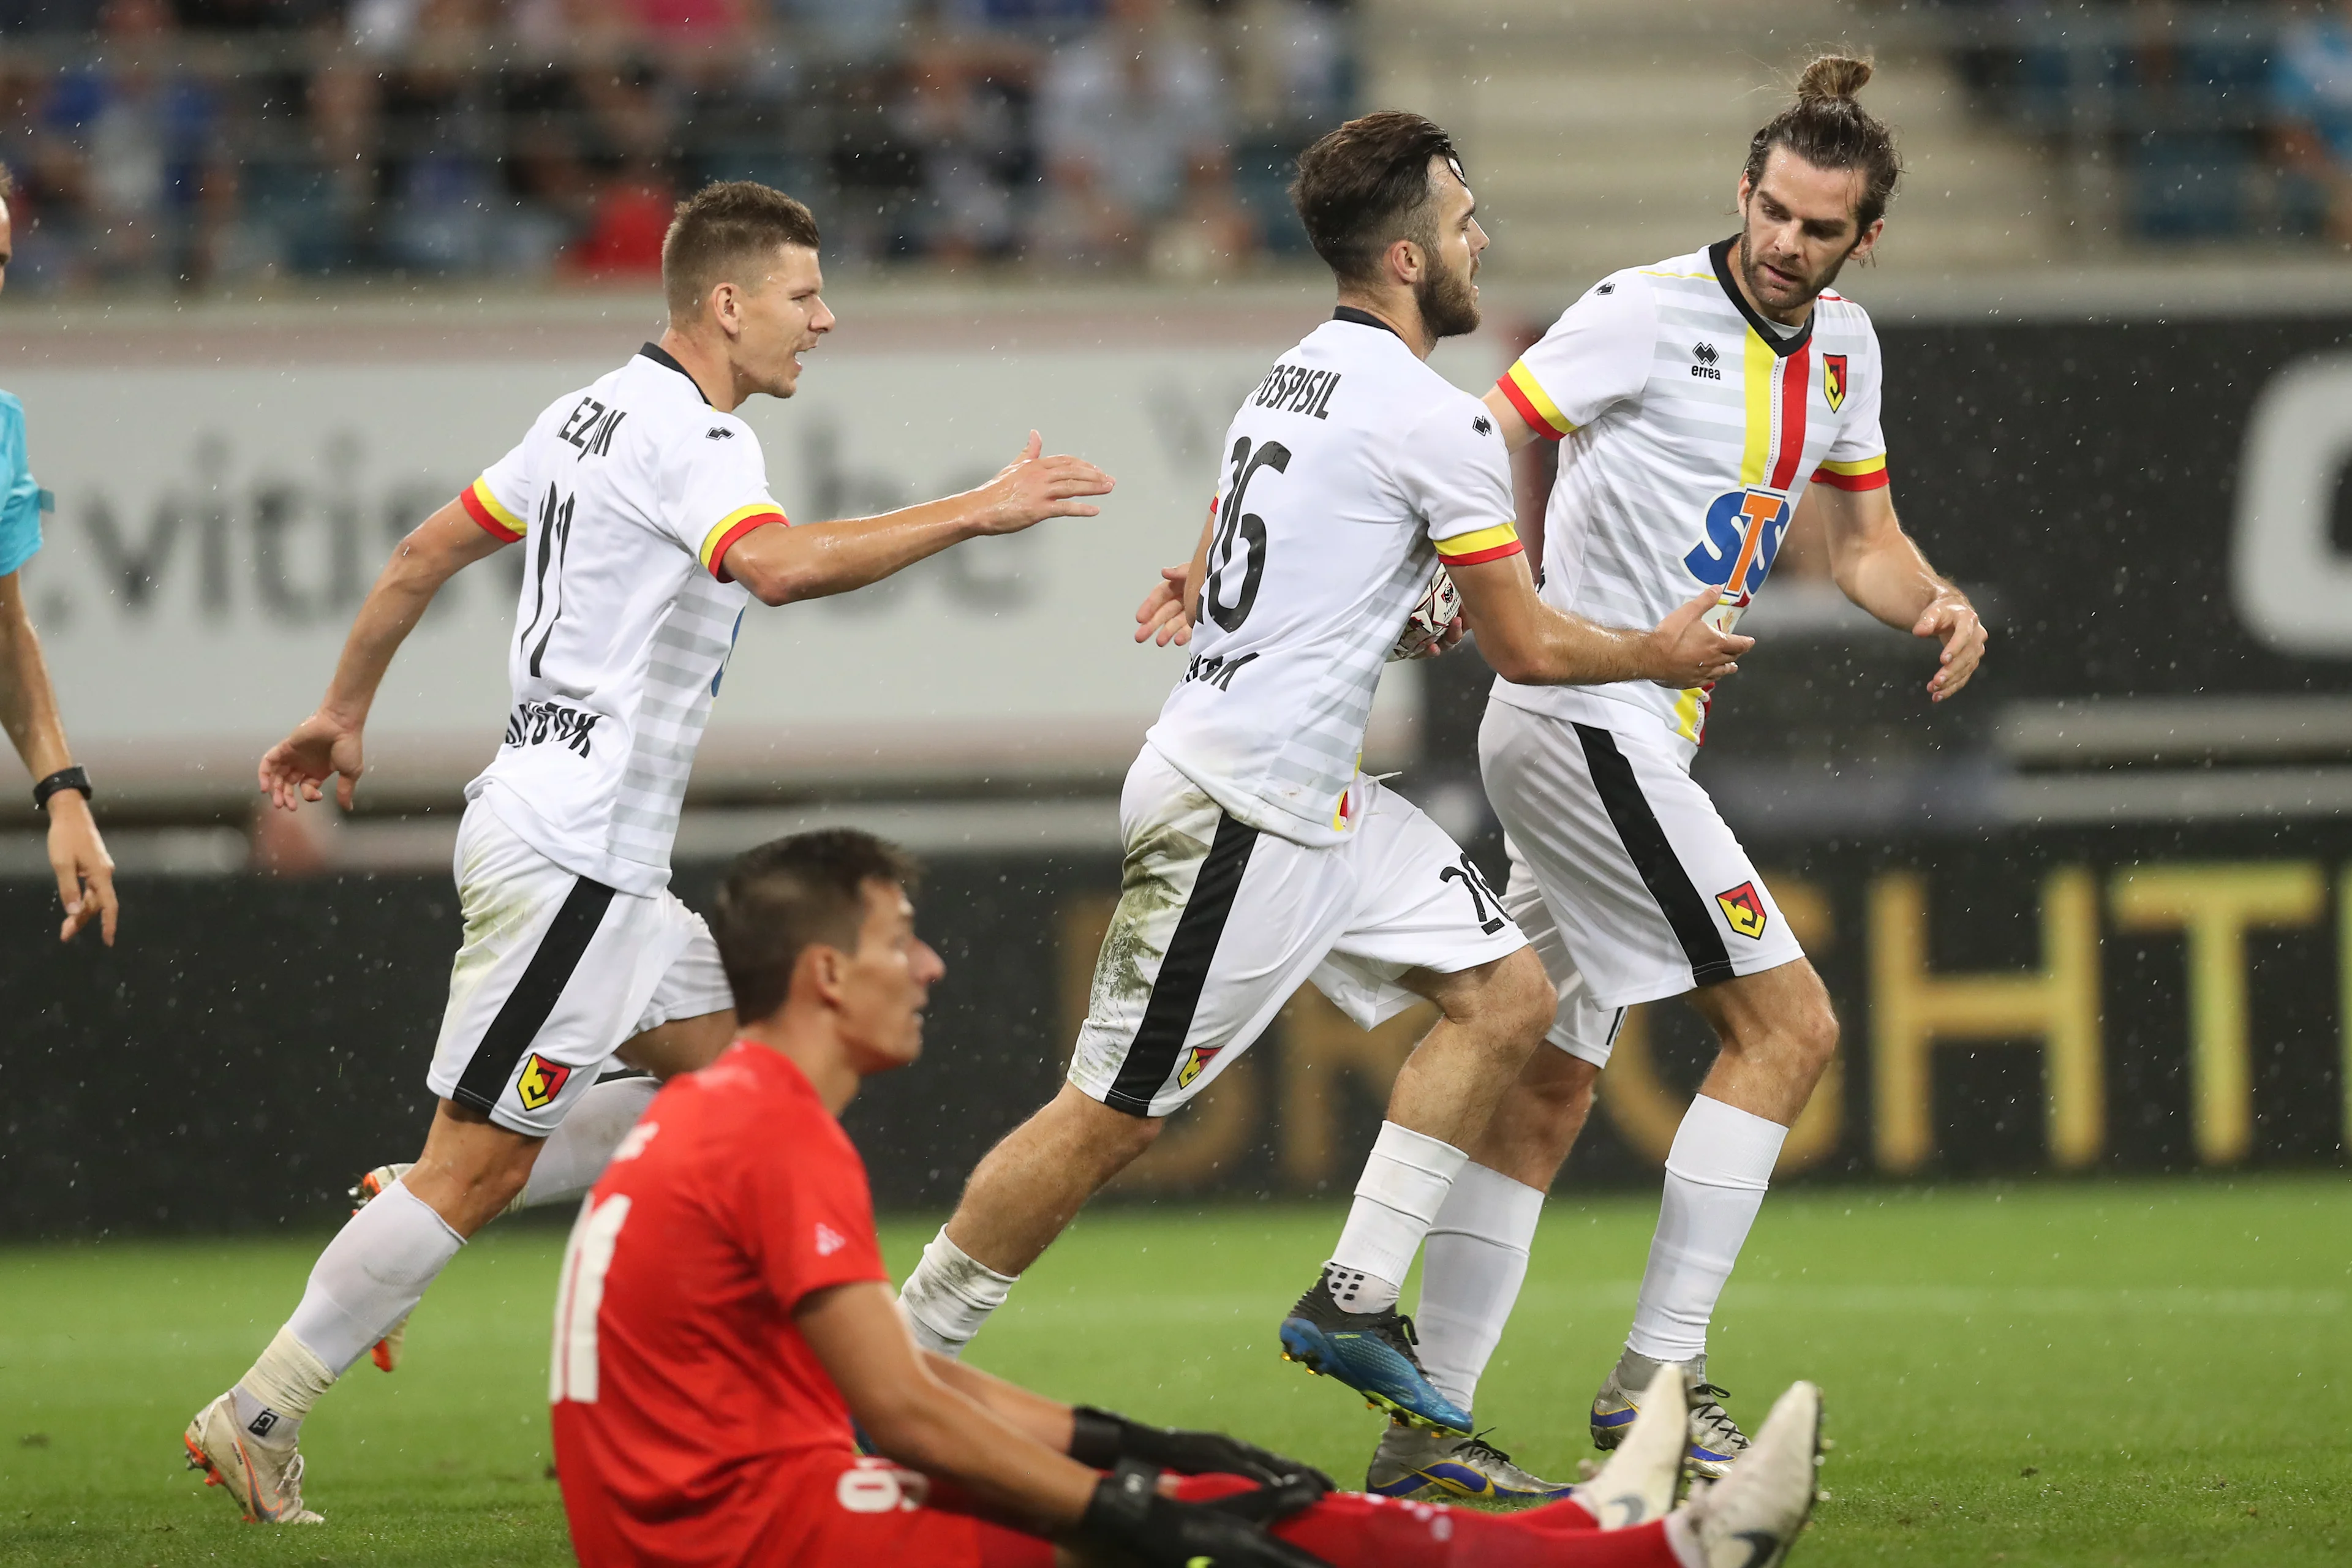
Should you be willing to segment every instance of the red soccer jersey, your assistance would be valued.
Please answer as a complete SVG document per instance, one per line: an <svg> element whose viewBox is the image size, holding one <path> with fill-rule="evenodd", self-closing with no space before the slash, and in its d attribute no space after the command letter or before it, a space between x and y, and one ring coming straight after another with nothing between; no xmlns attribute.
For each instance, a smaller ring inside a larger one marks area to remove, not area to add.
<svg viewBox="0 0 2352 1568"><path fill-rule="evenodd" d="M767 1047L740 1040L708 1068L675 1079L652 1101L593 1190L568 1245L559 1290L551 1384L555 1451L574 1548L584 1568L656 1563L677 1568L726 1568L785 1548L808 1521L792 1517L789 1478L811 1463L850 1459L855 1445L846 1405L793 1323L792 1310L809 1293L849 1281L885 1281L863 1162L797 1066Z"/></svg>

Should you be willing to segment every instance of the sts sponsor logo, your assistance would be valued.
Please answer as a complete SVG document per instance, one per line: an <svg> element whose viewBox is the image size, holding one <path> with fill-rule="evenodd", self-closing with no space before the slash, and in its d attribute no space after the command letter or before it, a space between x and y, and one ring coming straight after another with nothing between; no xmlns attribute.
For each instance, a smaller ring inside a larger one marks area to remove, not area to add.
<svg viewBox="0 0 2352 1568"><path fill-rule="evenodd" d="M1721 586L1728 598L1753 595L1764 584L1791 515L1787 499L1759 489L1723 493L1710 504L1705 519L1705 536L1685 558L1684 564L1700 583Z"/></svg>

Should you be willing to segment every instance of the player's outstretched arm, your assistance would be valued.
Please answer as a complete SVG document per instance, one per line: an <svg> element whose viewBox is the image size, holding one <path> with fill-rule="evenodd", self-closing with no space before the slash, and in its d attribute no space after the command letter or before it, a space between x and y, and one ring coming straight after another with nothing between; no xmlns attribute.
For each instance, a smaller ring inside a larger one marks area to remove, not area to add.
<svg viewBox="0 0 2352 1568"><path fill-rule="evenodd" d="M1942 642L1939 668L1927 687L1932 700L1942 701L1965 686L1982 659L1990 635L1965 593L1933 569L1915 542L1902 530L1887 487L1848 492L1816 483L1800 504L1800 516L1809 510L1819 514L1829 546L1833 580L1849 599L1890 626Z"/></svg>
<svg viewBox="0 0 2352 1568"><path fill-rule="evenodd" d="M933 1478L952 1481L1005 1516L1029 1521L1043 1534L1082 1544L1101 1544L1153 1568L1175 1568L1205 1558L1225 1568L1313 1568L1318 1560L1228 1513L1161 1497L1146 1472L1127 1463L1108 1478L1063 1453L1076 1429L1069 1408L960 1367L946 1379L911 1341L887 1286L869 1280L813 1292L794 1309L794 1323L842 1394L858 1425L884 1455Z"/></svg>
<svg viewBox="0 0 2352 1568"><path fill-rule="evenodd" d="M18 572L0 576L0 722L36 782L73 765L40 643L24 606ZM113 944L119 910L112 882L113 863L103 844L85 795L70 787L51 793L45 806L49 819L47 851L65 911L59 940L68 941L94 921L105 945Z"/></svg>
<svg viewBox="0 0 2352 1568"><path fill-rule="evenodd" d="M458 571L506 544L478 525L459 502L452 500L401 540L354 619L328 690L318 710L262 757L257 770L259 787L281 809L295 810L300 801L321 801L325 780L335 778L338 801L348 810L362 767L362 733L367 714L394 653L421 617L442 584Z"/></svg>
<svg viewBox="0 0 2352 1568"><path fill-rule="evenodd" d="M1606 626L1555 609L1538 598L1524 553L1450 569L1481 654L1504 679L1521 684L1596 684L1639 679L1684 689L1736 674L1738 657L1753 646L1753 638L1722 633L1702 617L1718 600L1719 590L1708 587L1647 632Z"/></svg>
<svg viewBox="0 0 2352 1568"><path fill-rule="evenodd" d="M1039 435L1032 431L1023 455L979 489L877 517L753 529L730 547L723 559L724 570L766 605L776 605L848 592L884 579L939 552L974 537L1018 531L1051 517L1099 515L1099 510L1083 498L1108 494L1115 483L1103 470L1073 456L1043 456Z"/></svg>

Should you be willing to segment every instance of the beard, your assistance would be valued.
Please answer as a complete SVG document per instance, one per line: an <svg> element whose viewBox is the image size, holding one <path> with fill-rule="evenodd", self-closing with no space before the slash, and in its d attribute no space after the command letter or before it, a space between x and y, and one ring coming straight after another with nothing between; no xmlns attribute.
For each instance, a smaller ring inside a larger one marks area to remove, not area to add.
<svg viewBox="0 0 2352 1568"><path fill-rule="evenodd" d="M1793 310L1809 306L1834 282L1851 254L1850 249L1831 261L1818 276L1804 281L1795 298L1783 303L1775 301L1776 308ZM1738 249L1741 272L1751 292L1758 300L1772 300L1773 297L1767 286L1769 282L1754 257L1748 232L1743 227Z"/></svg>
<svg viewBox="0 0 2352 1568"><path fill-rule="evenodd" d="M1433 340L1470 334L1479 328L1481 318L1476 293L1469 273L1459 274L1434 268L1414 286L1414 297L1424 326Z"/></svg>

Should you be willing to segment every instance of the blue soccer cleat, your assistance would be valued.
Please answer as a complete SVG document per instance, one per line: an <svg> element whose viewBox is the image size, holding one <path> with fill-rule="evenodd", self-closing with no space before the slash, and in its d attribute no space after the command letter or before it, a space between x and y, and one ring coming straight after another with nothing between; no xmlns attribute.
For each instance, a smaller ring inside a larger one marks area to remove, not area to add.
<svg viewBox="0 0 2352 1568"><path fill-rule="evenodd" d="M1393 1310L1366 1313L1348 1312L1336 1302L1326 1280L1320 1279L1296 1304L1279 1333L1284 1358L1300 1363L1316 1374L1333 1377L1363 1395L1370 1406L1389 1413L1394 1419L1429 1431L1470 1436L1470 1417L1432 1385L1418 1362L1411 1320Z"/></svg>

